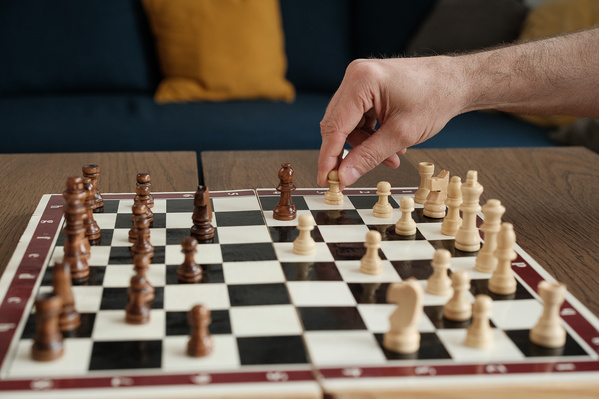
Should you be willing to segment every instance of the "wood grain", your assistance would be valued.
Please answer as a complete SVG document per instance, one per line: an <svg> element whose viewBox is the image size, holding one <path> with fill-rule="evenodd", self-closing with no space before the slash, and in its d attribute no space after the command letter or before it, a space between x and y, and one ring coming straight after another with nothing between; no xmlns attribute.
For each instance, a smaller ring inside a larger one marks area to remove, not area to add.
<svg viewBox="0 0 599 399"><path fill-rule="evenodd" d="M195 191L198 183L196 152L139 152L137 153L106 153L32 154L0 154L0 204L2 210L0 217L0 275L3 272L30 218L43 194L63 193L67 176L81 176L83 165L94 163L101 165L101 176L99 182L100 191L105 193L134 192L137 172L150 172L152 177L152 192Z"/></svg>
<svg viewBox="0 0 599 399"><path fill-rule="evenodd" d="M379 180L387 180L395 187L417 186L420 180L417 170L418 162L430 161L436 164L436 174L443 168L465 179L468 169L475 169L485 190L481 198L481 204L492 198L498 198L507 209L503 220L514 224L519 245L557 279L566 284L570 292L595 314L599 316L599 279L598 275L599 231L599 213L596 206L599 195L599 155L580 147L546 147L542 148L460 149L445 149L409 150L401 159L400 168L393 170L380 166L359 180L354 187L375 187ZM302 151L269 151L203 152L201 156L206 183L212 190L275 187L278 182L277 173L282 162L291 162L295 171L295 183L297 187L316 187L318 150Z"/></svg>

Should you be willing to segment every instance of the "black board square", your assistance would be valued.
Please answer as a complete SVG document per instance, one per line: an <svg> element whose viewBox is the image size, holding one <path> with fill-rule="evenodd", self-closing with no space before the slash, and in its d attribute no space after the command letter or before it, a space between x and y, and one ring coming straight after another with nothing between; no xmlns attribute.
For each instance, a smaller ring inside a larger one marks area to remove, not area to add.
<svg viewBox="0 0 599 399"><path fill-rule="evenodd" d="M114 231L114 229L102 229L101 232L101 237L97 240L89 241L91 246L109 246L112 244L112 240ZM60 245L64 245L65 244L60 244Z"/></svg>
<svg viewBox="0 0 599 399"><path fill-rule="evenodd" d="M348 283L348 288L349 288L357 303L364 304L371 304L375 303L380 304L385 304L389 302L386 299L386 294L390 283Z"/></svg>
<svg viewBox="0 0 599 399"><path fill-rule="evenodd" d="M455 239L449 239L447 240L430 240L429 243L436 249L434 250L441 249L447 249L450 253L452 258L459 257L474 257L478 255L478 251L472 252L466 252L455 248Z"/></svg>
<svg viewBox="0 0 599 399"><path fill-rule="evenodd" d="M264 211L270 211L274 210L280 199L280 196L264 196L259 198L260 202ZM292 196L292 201L296 208L296 210L307 210L309 209L305 200L303 196Z"/></svg>
<svg viewBox="0 0 599 399"><path fill-rule="evenodd" d="M116 219L115 224L115 228L122 229L129 229L133 226L132 213L118 213Z"/></svg>
<svg viewBox="0 0 599 399"><path fill-rule="evenodd" d="M133 369L160 368L162 361L162 340L155 340L153 341L116 341L94 342L90 362L89 370L102 370Z"/></svg>
<svg viewBox="0 0 599 399"><path fill-rule="evenodd" d="M481 294L485 294L491 297L494 301L503 300L511 300L532 299L534 298L530 292L516 279L516 293L508 295L503 295L492 293L488 288L488 279L475 279L471 281L471 285L470 292L475 296Z"/></svg>
<svg viewBox="0 0 599 399"><path fill-rule="evenodd" d="M334 262L299 262L295 263L281 263L287 281L341 281L342 277L339 272Z"/></svg>
<svg viewBox="0 0 599 399"><path fill-rule="evenodd" d="M366 248L364 247L364 243L358 242L354 242L350 243L326 243L335 261L342 260L360 260L364 256L366 252ZM379 255L383 261L387 258L379 248Z"/></svg>
<svg viewBox="0 0 599 399"><path fill-rule="evenodd" d="M201 265L203 272L203 276L200 284L220 283L224 283L224 276L223 271L222 264L211 264L207 265ZM177 272L179 265L167 265L166 276L166 285L183 284L188 284L190 283L179 282Z"/></svg>
<svg viewBox="0 0 599 399"><path fill-rule="evenodd" d="M311 212L317 225L347 225L364 224L364 223L358 212L354 209L344 209L342 210L312 210Z"/></svg>
<svg viewBox="0 0 599 399"><path fill-rule="evenodd" d="M265 223L263 216L261 211L257 210L251 210L249 211L242 211L220 212L215 212L216 225L220 227L229 226L243 226L264 225Z"/></svg>
<svg viewBox="0 0 599 399"><path fill-rule="evenodd" d="M438 223L442 222L444 218L430 218L424 215L424 212L423 214L424 209L422 208L416 208L412 213L412 217L416 223Z"/></svg>
<svg viewBox="0 0 599 399"><path fill-rule="evenodd" d="M103 285L103 281L106 267L104 266L90 266L89 269L90 270L89 277L86 281L80 283L72 284L78 286L99 286ZM45 270L41 282L41 286L52 286L53 274L53 266L48 266Z"/></svg>
<svg viewBox="0 0 599 399"><path fill-rule="evenodd" d="M264 305L287 304L291 303L286 287L284 283L274 283L270 284L259 284L237 285L228 285L228 289L231 306L257 306Z"/></svg>
<svg viewBox="0 0 599 399"><path fill-rule="evenodd" d="M166 228L166 213L154 213L153 216L153 220L150 226L151 230L153 228Z"/></svg>
<svg viewBox="0 0 599 399"><path fill-rule="evenodd" d="M242 365L258 365L267 364L271 365L278 364L307 364L308 362L305 348L301 336L292 336L253 337L243 337L237 338L238 350L239 348L240 361Z"/></svg>
<svg viewBox="0 0 599 399"><path fill-rule="evenodd" d="M68 338L89 338L91 337L94 324L95 320L95 313L80 313L80 323L79 327L71 331L63 332L63 337ZM37 323L36 319L35 314L30 314L27 320L22 334L21 339L30 339L34 338Z"/></svg>
<svg viewBox="0 0 599 399"><path fill-rule="evenodd" d="M194 198L187 198L185 199L166 199L166 212L169 213L194 212Z"/></svg>
<svg viewBox="0 0 599 399"><path fill-rule="evenodd" d="M415 234L410 236L405 236L399 235L395 233L395 224L389 225L367 225L369 230L374 230L378 231L381 235L383 241L404 241L425 240L425 238L419 230L417 229Z"/></svg>
<svg viewBox="0 0 599 399"><path fill-rule="evenodd" d="M129 302L128 289L127 287L104 287L102 297L100 308L102 310L121 310L125 309ZM164 293L164 287L155 287L154 295L155 297L149 304L152 309L163 309Z"/></svg>
<svg viewBox="0 0 599 399"><path fill-rule="evenodd" d="M424 259L422 260L392 261L391 262L392 265L403 280L413 277L419 280L424 280L428 279L433 272L433 268L431 265L431 259Z"/></svg>
<svg viewBox="0 0 599 399"><path fill-rule="evenodd" d="M188 312L166 312L166 336L181 335L190 335L190 326L188 322ZM231 325L228 310L213 310L210 312L211 322L209 326L209 330L210 334L231 334Z"/></svg>
<svg viewBox="0 0 599 399"><path fill-rule="evenodd" d="M299 229L295 226L272 226L268 228L273 242L293 242L299 235ZM317 225L314 228L310 233L315 242L324 242L323 238Z"/></svg>
<svg viewBox="0 0 599 399"><path fill-rule="evenodd" d="M309 331L342 330L365 330L366 327L356 307L300 307L297 309L305 329Z"/></svg>
<svg viewBox="0 0 599 399"><path fill-rule="evenodd" d="M379 199L379 195L373 195L355 196L349 195L348 198L356 209L368 209L372 210L372 209ZM388 200L391 206L396 209L399 208L399 204L389 195Z"/></svg>
<svg viewBox="0 0 599 399"><path fill-rule="evenodd" d="M435 360L448 359L452 358L436 334L432 332L425 332L421 334L420 349L413 354L406 354L408 355L401 354L387 350L383 345L383 334L375 334L375 337L384 354L388 360L414 360L412 359L428 360L437 359Z"/></svg>
<svg viewBox="0 0 599 399"><path fill-rule="evenodd" d="M428 317L436 329L464 329L468 327L471 323L471 319L462 322L449 320L443 317L443 306L424 306L424 312Z"/></svg>
<svg viewBox="0 0 599 399"><path fill-rule="evenodd" d="M131 265L133 261L132 260L131 247L112 247L110 251L109 260L109 265L120 265L124 264ZM154 246L154 256L152 259L152 263L157 264L164 264L165 260L165 246Z"/></svg>
<svg viewBox="0 0 599 399"><path fill-rule="evenodd" d="M269 243L258 243L236 244L222 244L221 247L223 262L250 261L259 261L276 260L277 258L272 243L268 242Z"/></svg>
<svg viewBox="0 0 599 399"><path fill-rule="evenodd" d="M104 199L103 202L104 205L99 212L93 212L96 213L117 213L118 211L120 200L108 200Z"/></svg>
<svg viewBox="0 0 599 399"><path fill-rule="evenodd" d="M546 348L535 344L531 342L529 336L530 330L505 330L506 335L512 340L524 355L528 357L547 356L588 356L587 352L567 333L566 338L566 342L564 346L559 348Z"/></svg>

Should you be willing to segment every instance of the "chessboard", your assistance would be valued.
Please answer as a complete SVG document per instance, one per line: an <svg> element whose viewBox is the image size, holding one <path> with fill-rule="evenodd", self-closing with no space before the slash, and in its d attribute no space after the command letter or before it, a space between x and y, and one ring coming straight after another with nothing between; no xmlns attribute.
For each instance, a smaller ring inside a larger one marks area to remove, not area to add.
<svg viewBox="0 0 599 399"><path fill-rule="evenodd" d="M554 279L516 244L517 257L511 264L518 283L515 295L493 295L487 287L490 275L474 271L475 254L456 250L453 237L441 235L441 220L425 217L418 203L413 213L418 233L408 237L396 235L393 224L400 218L399 198L414 195L417 188L392 188L389 200L394 209L392 218L374 218L372 209L378 199L375 189L345 189L343 205L326 205L323 200L324 189L297 189L292 193L298 216L310 212L316 224L312 233L316 247L313 255L303 256L293 253L293 242L298 235L297 220L282 221L272 218L280 194L274 189L210 192L215 234L211 241L199 243L196 258L205 273L201 284L178 284L177 267L184 259L180 243L190 232L194 193L153 193L155 203L151 239L155 253L147 278L156 289L148 325L131 325L124 322L128 283L133 273L128 232L131 226L133 194L104 194L104 212L93 214L102 231L101 240L91 248L89 281L72 287L82 326L64 337L64 357L50 362L36 362L30 358L35 325L33 303L37 294L52 291L52 267L63 257L63 196L44 195L0 282L0 390L2 398L101 397L217 397L321 397L338 392L376 392L382 390L400 392L408 387L498 385L555 381L597 381L599 374L599 320L568 292L560 313L567 335L565 347L550 350L532 344L527 336L544 308L536 289L540 281ZM443 305L449 298L424 294L424 312L419 323L421 347L414 355L402 355L386 350L382 343L383 335L389 328L389 316L398 305L386 303L386 294L391 284L414 277L423 287L432 272L431 259L438 248L448 249L452 256L450 272L468 270L471 277L470 300L482 292L493 298L491 322L495 344L488 351L469 348L463 345L467 324L443 319ZM186 347L190 332L186 314L196 304L204 304L211 312L210 333L214 343L214 353L200 359L187 356ZM379 250L384 272L375 276L359 272L367 231L378 230L383 238Z"/></svg>

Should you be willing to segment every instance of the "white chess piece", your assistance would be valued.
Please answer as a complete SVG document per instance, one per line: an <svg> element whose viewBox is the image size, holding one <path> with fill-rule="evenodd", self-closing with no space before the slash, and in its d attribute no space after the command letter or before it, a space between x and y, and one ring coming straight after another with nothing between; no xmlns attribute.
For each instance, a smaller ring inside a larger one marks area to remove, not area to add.
<svg viewBox="0 0 599 399"><path fill-rule="evenodd" d="M429 189L426 186L426 180L431 177L434 173L434 164L430 162L420 162L418 168L419 174L421 178L420 184L415 194L414 202L420 204L424 204L429 193Z"/></svg>
<svg viewBox="0 0 599 399"><path fill-rule="evenodd" d="M400 199L400 207L401 215L400 219L396 222L395 227L395 233L402 236L411 236L416 234L417 228L416 224L412 217L412 213L414 210L414 202L413 197L405 196Z"/></svg>
<svg viewBox="0 0 599 399"><path fill-rule="evenodd" d="M428 217L433 218L444 218L446 214L446 208L445 201L447 197L447 191L449 180L449 172L443 169L437 176L428 178L426 181L426 186L429 191L423 209L423 214Z"/></svg>
<svg viewBox="0 0 599 399"><path fill-rule="evenodd" d="M513 225L509 223L502 223L497 238L497 248L494 253L497 260L497 266L490 278L488 284L489 291L496 294L505 295L516 293L517 285L511 265L511 261L516 260L517 255L513 248L516 241L516 237L513 229Z"/></svg>
<svg viewBox="0 0 599 399"><path fill-rule="evenodd" d="M387 301L399 305L389 318L390 328L388 332L383 335L383 346L387 349L391 351L403 354L409 354L417 352L420 347L420 334L418 330L418 325L423 309L422 299L423 297L423 288L416 279L411 278L399 283L395 283L390 286L387 293Z"/></svg>
<svg viewBox="0 0 599 399"><path fill-rule="evenodd" d="M298 237L294 240L293 245L293 252L296 254L306 256L314 254L315 250L315 242L310 233L314 228L314 220L310 212L305 214L301 214L298 219L298 228L300 232Z"/></svg>
<svg viewBox="0 0 599 399"><path fill-rule="evenodd" d="M452 290L451 286L452 282L447 273L450 267L451 253L446 249L437 249L431 263L433 267L433 274L428 278L426 292L433 295L442 296L446 296L451 294Z"/></svg>
<svg viewBox="0 0 599 399"><path fill-rule="evenodd" d="M472 306L469 302L466 295L470 287L470 277L468 271L461 269L463 270L458 270L453 273L451 279L452 281L453 295L445 305L443 311L444 317L449 320L460 322L470 319L472 312Z"/></svg>
<svg viewBox="0 0 599 399"><path fill-rule="evenodd" d="M465 342L466 346L478 349L487 349L493 346L494 339L493 332L490 326L489 320L490 320L492 305L493 300L489 296L482 294L476 296L472 309L473 319L472 324L468 327Z"/></svg>
<svg viewBox="0 0 599 399"><path fill-rule="evenodd" d="M564 302L565 288L564 284L541 281L538 285L538 291L544 304L543 312L535 326L530 331L530 339L533 343L543 347L552 348L559 348L565 345L566 339L566 333L564 328L560 322L560 306Z"/></svg>
<svg viewBox="0 0 599 399"><path fill-rule="evenodd" d="M450 180L447 191L447 197L445 204L448 209L447 214L442 222L441 233L448 236L455 236L462 223L462 220L459 213L459 208L462 203L461 182L461 178L458 176L453 176Z"/></svg>
<svg viewBox="0 0 599 399"><path fill-rule="evenodd" d="M340 184L337 170L331 170L328 176L329 190L326 191L324 197L324 203L331 205L341 205L343 202L343 195L339 188Z"/></svg>
<svg viewBox="0 0 599 399"><path fill-rule="evenodd" d="M364 245L366 248L366 254L361 258L360 265L360 271L363 273L373 275L382 274L382 261L379 256L378 251L380 247L380 243L382 238L380 233L375 230L370 230L366 235L366 240Z"/></svg>
<svg viewBox="0 0 599 399"><path fill-rule="evenodd" d="M391 218L393 215L393 209L391 205L388 200L389 195L391 195L391 187L390 182L382 181L377 184L377 194L379 198L377 202L373 208L373 216L380 218Z"/></svg>
<svg viewBox="0 0 599 399"><path fill-rule="evenodd" d="M493 273L497 265L497 259L494 254L497 247L497 234L499 233L501 225L501 219L505 211L505 207L503 207L500 201L496 199L490 199L482 208L485 219L479 230L484 231L484 243L476 259L475 270L484 273Z"/></svg>
<svg viewBox="0 0 599 399"><path fill-rule="evenodd" d="M455 237L455 248L467 252L474 252L480 249L480 240L479 230L476 224L477 214L481 209L479 202L483 189L482 185L477 180L477 172L471 169L467 174L466 182L461 186L463 201L460 209L462 212L462 224L458 230Z"/></svg>

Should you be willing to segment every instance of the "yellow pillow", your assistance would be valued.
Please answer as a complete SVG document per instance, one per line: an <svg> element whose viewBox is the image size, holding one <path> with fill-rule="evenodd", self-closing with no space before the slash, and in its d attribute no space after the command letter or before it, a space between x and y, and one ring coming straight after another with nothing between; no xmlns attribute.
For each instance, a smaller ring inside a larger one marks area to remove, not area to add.
<svg viewBox="0 0 599 399"><path fill-rule="evenodd" d="M595 0L556 0L539 5L530 11L524 23L518 41L524 41L556 36L565 33L577 31L599 24L599 1ZM564 126L572 122L577 118L569 116L520 115L521 118L543 126L552 127Z"/></svg>
<svg viewBox="0 0 599 399"><path fill-rule="evenodd" d="M287 65L279 4L277 0L142 0L155 37L160 66L165 77L155 93L155 100L160 103L205 100L219 101L233 99L263 99L293 101L295 94L294 87L285 77Z"/></svg>

